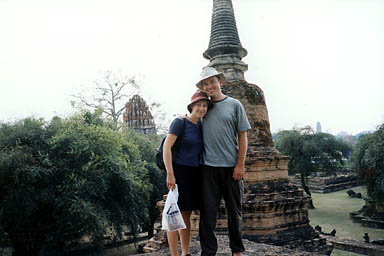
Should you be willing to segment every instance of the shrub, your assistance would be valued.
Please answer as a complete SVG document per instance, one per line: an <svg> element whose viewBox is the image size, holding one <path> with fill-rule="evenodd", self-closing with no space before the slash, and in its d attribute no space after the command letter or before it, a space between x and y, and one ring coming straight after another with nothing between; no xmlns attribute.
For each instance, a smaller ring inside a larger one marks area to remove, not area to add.
<svg viewBox="0 0 384 256"><path fill-rule="evenodd" d="M120 132L111 129L109 125L101 121L100 115L87 113L65 119L55 118L48 123L40 119L28 118L12 124L0 124L0 226L7 234L17 255L64 254L86 240L101 249L107 235L112 239L120 239L124 227L128 228L132 234L137 234L139 227L148 217L150 186L143 177L148 177L148 171L137 146Z"/></svg>

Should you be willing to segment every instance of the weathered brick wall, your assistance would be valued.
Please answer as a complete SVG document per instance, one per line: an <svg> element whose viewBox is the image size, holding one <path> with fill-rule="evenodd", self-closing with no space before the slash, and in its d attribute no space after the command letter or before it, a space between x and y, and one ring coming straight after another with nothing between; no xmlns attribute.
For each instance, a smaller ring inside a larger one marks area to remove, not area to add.
<svg viewBox="0 0 384 256"><path fill-rule="evenodd" d="M306 178L306 183L309 188L311 192L322 193L328 193L345 189L357 186L359 185L359 183L356 175L348 174L344 175L333 176L319 177L310 177ZM294 183L300 187L301 187L301 184L300 177L295 177L293 181Z"/></svg>
<svg viewBox="0 0 384 256"><path fill-rule="evenodd" d="M270 130L270 124L269 120L268 111L266 105L264 94L260 87L253 84L249 84L243 80L226 81L222 88L223 93L234 98L238 99L243 105L247 113L247 116L252 128L248 133L248 140L250 146L268 146L273 147L273 143L272 136Z"/></svg>
<svg viewBox="0 0 384 256"><path fill-rule="evenodd" d="M369 198L364 198L365 202L365 204L359 211L353 212L350 213L350 217L354 222L359 223L363 226L368 227L376 228L380 229L384 229L384 205L380 205L380 206L374 204L372 200Z"/></svg>

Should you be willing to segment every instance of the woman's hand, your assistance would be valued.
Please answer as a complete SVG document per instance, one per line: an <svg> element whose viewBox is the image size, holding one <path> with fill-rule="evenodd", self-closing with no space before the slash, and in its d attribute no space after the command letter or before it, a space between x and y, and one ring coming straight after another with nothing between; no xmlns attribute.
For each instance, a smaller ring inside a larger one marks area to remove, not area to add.
<svg viewBox="0 0 384 256"><path fill-rule="evenodd" d="M167 173L167 177L166 180L168 189L175 189L176 180L174 175L172 163L172 154L171 149L175 142L177 138L177 136L173 134L168 134L164 143L163 148L163 158Z"/></svg>
<svg viewBox="0 0 384 256"><path fill-rule="evenodd" d="M176 185L176 181L175 177L173 173L167 173L167 177L166 180L168 189L172 190L175 189Z"/></svg>

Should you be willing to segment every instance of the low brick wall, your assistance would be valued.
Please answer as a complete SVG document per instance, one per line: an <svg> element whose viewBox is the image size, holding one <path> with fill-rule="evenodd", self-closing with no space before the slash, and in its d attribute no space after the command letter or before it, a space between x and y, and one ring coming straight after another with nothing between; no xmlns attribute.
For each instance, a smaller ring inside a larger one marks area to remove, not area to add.
<svg viewBox="0 0 384 256"><path fill-rule="evenodd" d="M346 175L331 176L321 177L309 177L306 179L306 183L309 188L311 192L318 193L328 193L337 191L354 187L359 186L358 180L356 175L349 174L351 175L346 174ZM301 188L301 182L299 177L292 177L291 180L297 185Z"/></svg>
<svg viewBox="0 0 384 256"><path fill-rule="evenodd" d="M329 236L324 236L328 242L332 243L335 249L366 255L383 256L384 254L384 246L367 243L362 241L354 240L349 238L345 238Z"/></svg>

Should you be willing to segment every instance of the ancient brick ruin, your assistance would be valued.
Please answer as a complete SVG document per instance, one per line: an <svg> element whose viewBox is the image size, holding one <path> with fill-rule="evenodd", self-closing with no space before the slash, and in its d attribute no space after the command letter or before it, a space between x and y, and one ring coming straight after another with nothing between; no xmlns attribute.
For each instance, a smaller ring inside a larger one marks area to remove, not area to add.
<svg viewBox="0 0 384 256"><path fill-rule="evenodd" d="M363 241L354 240L349 238L341 238L333 236L326 236L327 240L333 244L335 249L344 250L342 251L347 251L361 255L384 255L384 245L380 245L372 243L368 243Z"/></svg>
<svg viewBox="0 0 384 256"><path fill-rule="evenodd" d="M209 48L202 55L210 61L208 65L224 73L227 79L222 87L223 93L239 100L244 106L252 128L248 133L248 148L246 160L246 171L244 179L243 218L243 237L252 241L274 245L284 246L327 255L331 254L332 246L309 225L308 213L309 197L303 194L303 190L291 183L288 177L288 167L289 157L283 155L274 148L267 109L264 94L259 86L247 82L244 77L244 73L249 67L242 60L248 53L241 45L238 34L231 0L213 0L213 10ZM222 204L218 213L217 234L227 234L227 222L224 204ZM195 236L198 231L198 213L192 216L192 232Z"/></svg>
<svg viewBox="0 0 384 256"><path fill-rule="evenodd" d="M354 174L339 174L341 175L326 176L306 177L306 184L311 192L320 193L329 193L358 186L359 184L357 176ZM293 183L300 187L301 187L301 179L299 174L292 179Z"/></svg>
<svg viewBox="0 0 384 256"><path fill-rule="evenodd" d="M384 205L376 205L371 198L364 198L365 202L365 205L358 211L350 213L350 217L354 222L359 223L363 226L368 227L376 228L380 229L384 229Z"/></svg>
<svg viewBox="0 0 384 256"><path fill-rule="evenodd" d="M244 179L243 218L243 237L253 241L275 245L281 245L329 255L333 249L309 224L308 213L309 197L303 194L303 190L291 183L288 177L288 157L283 155L274 148L271 134L268 114L264 94L259 86L247 82L244 77L244 73L249 68L241 59L246 56L247 52L242 46L239 39L231 0L214 0L209 48L202 55L210 61L209 65L224 73L227 79L222 88L223 93L241 101L244 106L252 128L248 133L248 148L246 162L246 173ZM221 208L218 219L218 233L226 233L226 219L224 207ZM195 226L199 216L195 216Z"/></svg>
<svg viewBox="0 0 384 256"><path fill-rule="evenodd" d="M153 116L152 115L147 104L146 103L143 98L138 95L134 95L125 105L126 109L123 115L123 119L124 123L126 123L128 127L134 130L135 132L143 134L156 134L156 128Z"/></svg>

